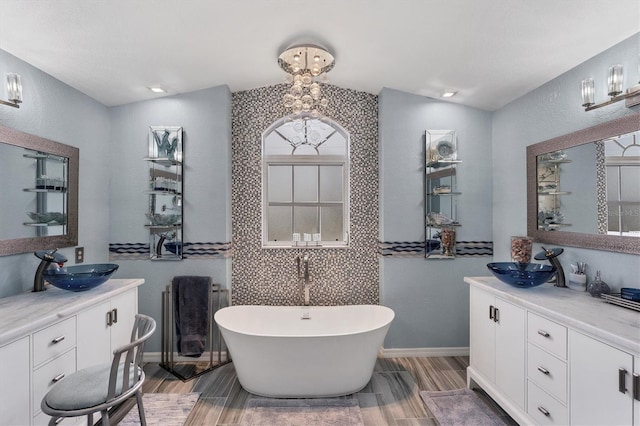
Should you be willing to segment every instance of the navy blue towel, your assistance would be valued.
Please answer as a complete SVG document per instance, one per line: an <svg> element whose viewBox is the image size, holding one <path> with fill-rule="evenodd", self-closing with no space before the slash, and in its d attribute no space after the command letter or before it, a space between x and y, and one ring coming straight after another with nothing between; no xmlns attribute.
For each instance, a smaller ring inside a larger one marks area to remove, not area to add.
<svg viewBox="0 0 640 426"><path fill-rule="evenodd" d="M204 352L205 344L210 324L209 301L209 295L211 287L211 278L202 276L175 276L172 282L174 312L178 350L181 356L199 357Z"/></svg>

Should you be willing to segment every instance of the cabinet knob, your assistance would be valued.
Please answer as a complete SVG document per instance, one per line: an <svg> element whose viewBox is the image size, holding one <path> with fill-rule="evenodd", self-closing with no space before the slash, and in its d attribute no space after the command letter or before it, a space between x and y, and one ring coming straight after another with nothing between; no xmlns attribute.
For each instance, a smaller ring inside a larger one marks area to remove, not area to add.
<svg viewBox="0 0 640 426"><path fill-rule="evenodd" d="M542 406L538 406L537 409L543 414L548 417L549 415L550 417L550 412L543 407Z"/></svg>
<svg viewBox="0 0 640 426"><path fill-rule="evenodd" d="M549 370L548 370L541 366L539 366L538 365L537 370L546 375L549 375L550 374Z"/></svg>
<svg viewBox="0 0 640 426"><path fill-rule="evenodd" d="M65 338L65 336L63 335L58 337L57 337L52 340L51 342L52 344L56 344L62 342Z"/></svg>
<svg viewBox="0 0 640 426"><path fill-rule="evenodd" d="M543 330L538 330L537 333L542 336L546 338L549 338L550 336L551 335L547 332Z"/></svg>

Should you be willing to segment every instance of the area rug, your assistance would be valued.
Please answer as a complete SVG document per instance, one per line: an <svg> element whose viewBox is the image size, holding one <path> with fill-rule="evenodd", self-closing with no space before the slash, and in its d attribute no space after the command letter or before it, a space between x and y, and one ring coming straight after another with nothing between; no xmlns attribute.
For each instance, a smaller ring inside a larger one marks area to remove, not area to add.
<svg viewBox="0 0 640 426"><path fill-rule="evenodd" d="M421 391L420 395L428 408L442 426L457 425L479 426L502 425L506 425L502 418L495 413L470 389L461 389L450 391Z"/></svg>
<svg viewBox="0 0 640 426"><path fill-rule="evenodd" d="M143 395L143 403L145 414L146 422L148 426L183 426L196 403L201 393L174 394L168 393L148 393ZM137 405L134 405L127 415L119 424L119 426L139 426L140 424Z"/></svg>
<svg viewBox="0 0 640 426"><path fill-rule="evenodd" d="M278 399L257 398L248 400L241 422L243 426L274 425L283 426L363 426L364 424L358 401L354 399Z"/></svg>

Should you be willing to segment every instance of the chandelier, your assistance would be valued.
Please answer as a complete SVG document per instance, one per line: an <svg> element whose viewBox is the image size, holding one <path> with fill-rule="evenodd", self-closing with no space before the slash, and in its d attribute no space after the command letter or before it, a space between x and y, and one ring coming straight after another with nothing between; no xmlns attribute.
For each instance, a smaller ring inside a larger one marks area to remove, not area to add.
<svg viewBox="0 0 640 426"><path fill-rule="evenodd" d="M296 115L304 113L316 117L320 116L322 111L328 104L328 100L322 96L321 87L317 80L323 78L326 83L326 73L332 69L335 63L333 55L323 48L315 45L298 45L289 48L279 55L278 62L281 68L290 75L291 88L283 97L284 106L289 109Z"/></svg>

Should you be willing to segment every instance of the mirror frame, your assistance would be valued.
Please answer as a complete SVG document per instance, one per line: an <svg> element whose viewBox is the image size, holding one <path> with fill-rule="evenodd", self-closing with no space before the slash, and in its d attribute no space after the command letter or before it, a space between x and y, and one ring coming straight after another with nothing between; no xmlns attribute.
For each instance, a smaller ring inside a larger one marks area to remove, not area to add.
<svg viewBox="0 0 640 426"><path fill-rule="evenodd" d="M594 142L616 135L620 135L640 130L640 113L633 113L617 119L542 142L526 147L527 159L527 233L535 242L551 244L562 246L569 246L633 254L640 254L640 237L636 237L596 234L591 234L563 231L542 231L538 229L537 194L537 156L547 153L576 146Z"/></svg>
<svg viewBox="0 0 640 426"><path fill-rule="evenodd" d="M67 233L64 235L20 238L0 240L0 256L4 256L25 253L32 251L74 246L78 245L78 187L79 165L79 148L67 145L0 125L0 142L31 150L44 152L69 159L69 166L67 189L68 204L67 221Z"/></svg>

